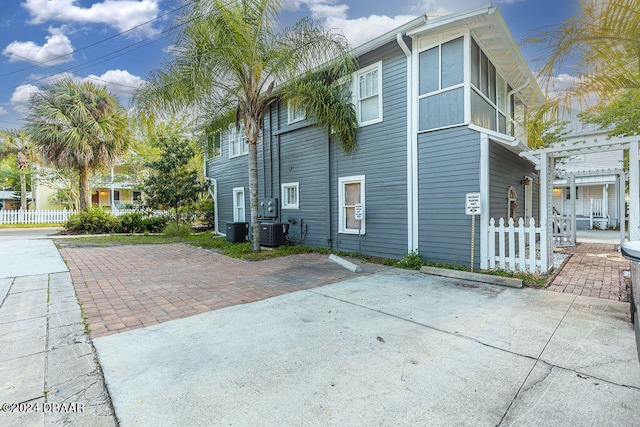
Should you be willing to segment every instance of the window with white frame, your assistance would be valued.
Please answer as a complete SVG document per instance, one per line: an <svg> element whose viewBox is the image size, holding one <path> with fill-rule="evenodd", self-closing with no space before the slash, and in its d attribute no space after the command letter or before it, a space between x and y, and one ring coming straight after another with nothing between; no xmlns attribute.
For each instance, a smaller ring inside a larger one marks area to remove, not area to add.
<svg viewBox="0 0 640 427"><path fill-rule="evenodd" d="M281 185L282 209L299 209L299 184L297 181L292 183L285 183Z"/></svg>
<svg viewBox="0 0 640 427"><path fill-rule="evenodd" d="M476 125L502 133L513 135L514 130L508 126L509 119L514 110L514 97L509 95L511 88L475 40L471 37L471 121Z"/></svg>
<svg viewBox="0 0 640 427"><path fill-rule="evenodd" d="M464 37L459 37L420 52L419 57L419 131L427 130L460 124L464 121Z"/></svg>
<svg viewBox="0 0 640 427"><path fill-rule="evenodd" d="M305 120L306 116L304 109L301 107L297 107L299 108L294 107L289 103L287 107L288 115L288 124L291 124L299 122Z"/></svg>
<svg viewBox="0 0 640 427"><path fill-rule="evenodd" d="M233 208L234 222L245 222L245 202L244 187L233 188Z"/></svg>
<svg viewBox="0 0 640 427"><path fill-rule="evenodd" d="M382 106L382 61L364 68L356 73L354 82L356 107L359 122L361 126L377 123L383 121Z"/></svg>
<svg viewBox="0 0 640 427"><path fill-rule="evenodd" d="M364 212L365 200L365 175L358 175L360 176L339 177L339 186L338 190L339 196L339 232L350 234L365 234L365 216L363 215L361 220L356 219L356 205L361 205Z"/></svg>
<svg viewBox="0 0 640 427"><path fill-rule="evenodd" d="M243 126L238 131L235 127L231 127L229 131L228 137L229 145L229 158L244 155L248 153L248 145L246 135Z"/></svg>

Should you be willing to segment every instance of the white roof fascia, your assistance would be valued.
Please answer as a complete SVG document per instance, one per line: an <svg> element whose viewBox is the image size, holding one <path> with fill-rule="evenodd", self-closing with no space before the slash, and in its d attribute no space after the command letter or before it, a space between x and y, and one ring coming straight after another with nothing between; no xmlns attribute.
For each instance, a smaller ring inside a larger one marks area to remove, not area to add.
<svg viewBox="0 0 640 427"><path fill-rule="evenodd" d="M468 128L474 131L487 134L490 140L492 140L505 146L511 151L518 154L528 149L525 143L516 138L491 130L478 126L472 123L468 124Z"/></svg>
<svg viewBox="0 0 640 427"><path fill-rule="evenodd" d="M491 14L496 11L496 8L490 5L486 5L475 9L454 13L434 17L428 13L423 14L412 20L392 30L353 49L352 52L354 56L360 56L387 44L396 41L398 33L404 34L411 37L422 32L431 30L438 27L459 21L463 19L484 14Z"/></svg>

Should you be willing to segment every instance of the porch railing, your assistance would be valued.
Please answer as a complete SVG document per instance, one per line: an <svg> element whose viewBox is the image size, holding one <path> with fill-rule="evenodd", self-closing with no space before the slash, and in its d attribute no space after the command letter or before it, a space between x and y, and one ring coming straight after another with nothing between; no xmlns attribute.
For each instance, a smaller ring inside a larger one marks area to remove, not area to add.
<svg viewBox="0 0 640 427"><path fill-rule="evenodd" d="M554 244L559 245L570 245L574 244L573 240L571 215L553 215L552 218L553 236Z"/></svg>
<svg viewBox="0 0 640 427"><path fill-rule="evenodd" d="M519 218L517 226L511 217L505 225L505 219L501 217L497 226L495 220L491 217L488 229L488 265L490 269L500 268L504 270L516 272L541 273L543 264L542 260L547 258L546 249L543 244L538 250L536 244L540 239L541 233L546 232L544 223L536 227L534 218L530 218L529 225L525 225L524 218Z"/></svg>

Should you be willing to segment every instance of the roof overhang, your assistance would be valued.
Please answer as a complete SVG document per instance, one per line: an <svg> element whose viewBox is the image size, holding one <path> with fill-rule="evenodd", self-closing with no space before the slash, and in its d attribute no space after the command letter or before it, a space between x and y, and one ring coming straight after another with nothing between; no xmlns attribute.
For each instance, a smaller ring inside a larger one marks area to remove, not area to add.
<svg viewBox="0 0 640 427"><path fill-rule="evenodd" d="M528 64L522 55L505 22L499 10L490 4L482 7L447 15L424 19L415 22L416 27L407 31L406 35L413 38L417 38L461 27L468 28L476 41L492 62L500 71L511 87L517 89L518 95L524 104L530 107L540 106L545 102L545 98Z"/></svg>

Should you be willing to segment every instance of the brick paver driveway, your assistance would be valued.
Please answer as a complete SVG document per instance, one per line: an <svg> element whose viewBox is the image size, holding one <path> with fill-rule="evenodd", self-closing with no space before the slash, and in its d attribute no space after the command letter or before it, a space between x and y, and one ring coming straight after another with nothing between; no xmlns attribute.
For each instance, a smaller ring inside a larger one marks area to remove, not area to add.
<svg viewBox="0 0 640 427"><path fill-rule="evenodd" d="M624 272L630 270L630 263L617 250L618 245L597 243L579 243L575 246L564 248L563 252L571 255L552 282L547 286L548 290L564 293L568 293L617 301L629 301L627 289L627 283Z"/></svg>
<svg viewBox="0 0 640 427"><path fill-rule="evenodd" d="M346 279L357 275L330 261L326 255L314 254L303 254L258 261L248 261L231 258L217 253L183 244L164 244L103 247L61 247L59 251L68 264L74 285L93 337L99 337L205 312L228 306L255 301L291 292L315 287ZM364 270L358 275L374 273L386 267L356 261Z"/></svg>

